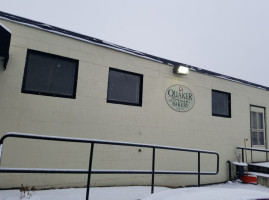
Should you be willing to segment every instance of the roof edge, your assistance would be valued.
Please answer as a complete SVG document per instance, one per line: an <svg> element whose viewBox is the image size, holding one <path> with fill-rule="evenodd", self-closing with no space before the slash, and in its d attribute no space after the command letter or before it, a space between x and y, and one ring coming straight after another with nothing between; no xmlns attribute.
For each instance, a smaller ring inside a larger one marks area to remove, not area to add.
<svg viewBox="0 0 269 200"><path fill-rule="evenodd" d="M78 40L97 45L105 47L119 51L136 56L150 60L160 63L168 65L172 67L182 65L189 67L191 71L193 71L207 75L227 80L235 82L252 87L264 90L269 91L269 87L254 83L240 79L225 75L211 71L200 68L186 64L170 60L145 53L128 48L118 45L93 37L74 32L54 26L40 22L21 17L11 14L0 11L0 19L6 20L32 27L53 33L61 35Z"/></svg>

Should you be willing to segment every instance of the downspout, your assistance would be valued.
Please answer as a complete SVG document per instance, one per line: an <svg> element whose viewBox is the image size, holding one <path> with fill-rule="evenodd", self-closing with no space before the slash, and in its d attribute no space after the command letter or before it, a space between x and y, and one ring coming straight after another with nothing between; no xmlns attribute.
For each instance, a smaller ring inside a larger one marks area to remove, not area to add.
<svg viewBox="0 0 269 200"><path fill-rule="evenodd" d="M231 161L228 160L227 162L228 166L229 177L229 181L233 180L232 179L231 172Z"/></svg>

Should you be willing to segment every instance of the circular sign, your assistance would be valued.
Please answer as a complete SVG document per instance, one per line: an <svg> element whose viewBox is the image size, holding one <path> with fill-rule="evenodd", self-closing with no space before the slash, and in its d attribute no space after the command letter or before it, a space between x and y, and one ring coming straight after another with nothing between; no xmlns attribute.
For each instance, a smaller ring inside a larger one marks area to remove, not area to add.
<svg viewBox="0 0 269 200"><path fill-rule="evenodd" d="M174 110L180 112L186 112L192 109L194 105L195 101L194 95L193 94L191 90L186 87L182 85L172 85L166 90L165 97L167 104Z"/></svg>

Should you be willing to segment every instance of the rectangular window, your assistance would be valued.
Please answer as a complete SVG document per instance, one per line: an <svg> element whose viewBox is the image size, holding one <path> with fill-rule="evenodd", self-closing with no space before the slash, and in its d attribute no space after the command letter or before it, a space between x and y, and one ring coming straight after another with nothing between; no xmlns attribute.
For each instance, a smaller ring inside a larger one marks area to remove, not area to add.
<svg viewBox="0 0 269 200"><path fill-rule="evenodd" d="M142 95L143 79L143 75L135 73L125 71L112 68L110 68L109 71L108 85L107 98L107 102L110 103L124 104L129 105L138 106L142 106Z"/></svg>
<svg viewBox="0 0 269 200"><path fill-rule="evenodd" d="M24 74L22 89L22 93L27 93L43 95L52 96L71 98L76 98L76 90L78 70L78 60L68 58L42 52L32 50L28 50Z"/></svg>
<svg viewBox="0 0 269 200"><path fill-rule="evenodd" d="M212 90L212 114L213 116L217 116L231 118L231 97L230 93L222 92L223 91Z"/></svg>

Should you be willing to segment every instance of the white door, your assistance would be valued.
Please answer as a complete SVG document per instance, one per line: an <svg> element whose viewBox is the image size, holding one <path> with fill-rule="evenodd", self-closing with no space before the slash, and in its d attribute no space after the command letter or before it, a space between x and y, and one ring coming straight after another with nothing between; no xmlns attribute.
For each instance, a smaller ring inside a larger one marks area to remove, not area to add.
<svg viewBox="0 0 269 200"><path fill-rule="evenodd" d="M250 126L251 142L252 148L256 148L265 149L266 147L265 127L265 109L261 107L251 106L250 109ZM251 154L252 162L259 162L266 161L266 154L262 152L257 152L253 151Z"/></svg>

